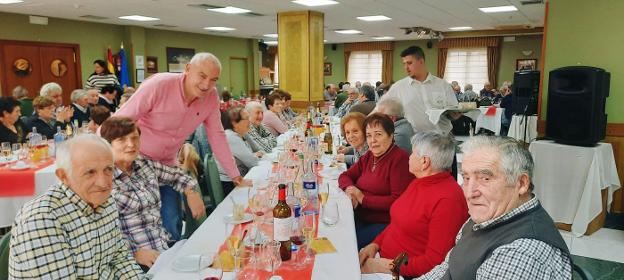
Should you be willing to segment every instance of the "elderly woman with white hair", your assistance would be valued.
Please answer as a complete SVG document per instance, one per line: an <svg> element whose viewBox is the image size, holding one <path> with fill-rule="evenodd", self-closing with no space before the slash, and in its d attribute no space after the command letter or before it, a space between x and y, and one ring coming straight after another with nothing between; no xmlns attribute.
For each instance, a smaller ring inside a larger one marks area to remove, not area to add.
<svg viewBox="0 0 624 280"><path fill-rule="evenodd" d="M73 123L76 119L81 126L85 122L89 123L90 119L90 112L88 99L89 97L86 90L80 89L75 89L71 94L71 102L72 102L71 106L74 111L74 113L71 119Z"/></svg>
<svg viewBox="0 0 624 280"><path fill-rule="evenodd" d="M410 140L414 134L414 131L411 125L404 117L404 111L402 103L398 100L394 98L386 98L379 101L377 105L377 112L385 114L389 116L393 120L395 129L394 132L394 138L395 144L408 153L412 153L412 146Z"/></svg>
<svg viewBox="0 0 624 280"><path fill-rule="evenodd" d="M469 101L476 101L478 97L477 92L476 94L473 90L473 85L471 84L466 84L464 87L464 98Z"/></svg>
<svg viewBox="0 0 624 280"><path fill-rule="evenodd" d="M259 102L251 101L246 104L245 108L249 115L250 127L245 137L254 152L262 151L268 153L272 152L272 149L276 147L277 143L276 137L262 124L264 114L263 107Z"/></svg>
<svg viewBox="0 0 624 280"><path fill-rule="evenodd" d="M67 107L63 106L62 97L62 89L60 85L54 82L50 82L43 85L40 90L40 96L46 97L50 99L54 102L55 108L53 115L54 118L60 118L64 122L69 122L74 112L73 107Z"/></svg>

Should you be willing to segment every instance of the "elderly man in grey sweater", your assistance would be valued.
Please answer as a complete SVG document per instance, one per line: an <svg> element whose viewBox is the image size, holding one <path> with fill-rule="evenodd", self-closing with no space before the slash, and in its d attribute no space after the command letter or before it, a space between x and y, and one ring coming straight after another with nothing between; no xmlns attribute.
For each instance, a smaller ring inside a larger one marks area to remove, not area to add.
<svg viewBox="0 0 624 280"><path fill-rule="evenodd" d="M401 148L409 154L411 154L412 150L411 145L411 139L415 132L414 131L411 125L404 117L404 111L402 103L398 100L393 98L385 98L380 100L377 104L377 112L385 114L389 116L393 120L395 128L394 131L394 138L395 144Z"/></svg>

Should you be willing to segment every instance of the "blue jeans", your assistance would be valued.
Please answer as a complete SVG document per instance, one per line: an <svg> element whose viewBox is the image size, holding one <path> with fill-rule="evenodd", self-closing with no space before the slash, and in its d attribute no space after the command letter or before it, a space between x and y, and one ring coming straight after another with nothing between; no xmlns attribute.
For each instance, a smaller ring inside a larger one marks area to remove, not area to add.
<svg viewBox="0 0 624 280"><path fill-rule="evenodd" d="M170 186L160 186L161 204L161 215L163 223L163 226L167 232L171 235L171 240L176 241L181 239L182 219L182 212L180 203L181 201L181 195Z"/></svg>
<svg viewBox="0 0 624 280"><path fill-rule="evenodd" d="M359 250L371 243L388 225L383 223L367 223L362 221L358 221L356 217L355 225L358 249Z"/></svg>

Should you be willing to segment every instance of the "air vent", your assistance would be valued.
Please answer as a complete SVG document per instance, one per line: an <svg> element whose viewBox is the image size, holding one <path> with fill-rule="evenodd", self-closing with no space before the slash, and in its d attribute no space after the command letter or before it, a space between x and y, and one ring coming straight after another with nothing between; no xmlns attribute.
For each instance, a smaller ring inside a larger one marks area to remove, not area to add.
<svg viewBox="0 0 624 280"><path fill-rule="evenodd" d="M79 16L82 18L96 20L100 20L109 19L106 17L99 16L93 15L82 15L84 16Z"/></svg>
<svg viewBox="0 0 624 280"><path fill-rule="evenodd" d="M156 27L169 28L173 28L178 27L178 26L163 24L156 24L152 26Z"/></svg>

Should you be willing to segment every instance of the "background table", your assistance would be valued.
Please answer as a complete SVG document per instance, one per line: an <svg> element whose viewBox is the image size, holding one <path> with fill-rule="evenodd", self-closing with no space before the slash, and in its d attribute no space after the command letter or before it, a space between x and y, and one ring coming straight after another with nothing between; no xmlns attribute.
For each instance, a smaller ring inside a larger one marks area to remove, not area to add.
<svg viewBox="0 0 624 280"><path fill-rule="evenodd" d="M565 145L543 140L531 143L529 149L534 158L535 164L533 180L535 187L535 193L545 209L556 222L572 224L572 233L578 237L584 234L590 222L602 212L601 190L607 189L607 210L612 200L613 192L621 187L617 172L612 147L610 143L600 143L595 147L584 147Z"/></svg>
<svg viewBox="0 0 624 280"><path fill-rule="evenodd" d="M35 196L9 197L0 197L0 227L8 227L12 225L17 213L25 203L42 194L53 184L57 183L58 179L55 174L56 166L57 165L53 164L45 168L39 170L35 172ZM0 176L0 183L2 183L2 179Z"/></svg>
<svg viewBox="0 0 624 280"><path fill-rule="evenodd" d="M496 111L494 115L491 116L485 115L489 107L478 107L481 112L476 121L475 132L478 132L480 128L484 128L489 130L495 133L495 135L500 135L502 115L503 115L505 109L503 108L496 107Z"/></svg>
<svg viewBox="0 0 624 280"><path fill-rule="evenodd" d="M508 136L527 143L533 142L537 137L537 122L538 118L537 116L533 116L513 115L507 137ZM525 130L526 132L526 138L525 135Z"/></svg>

